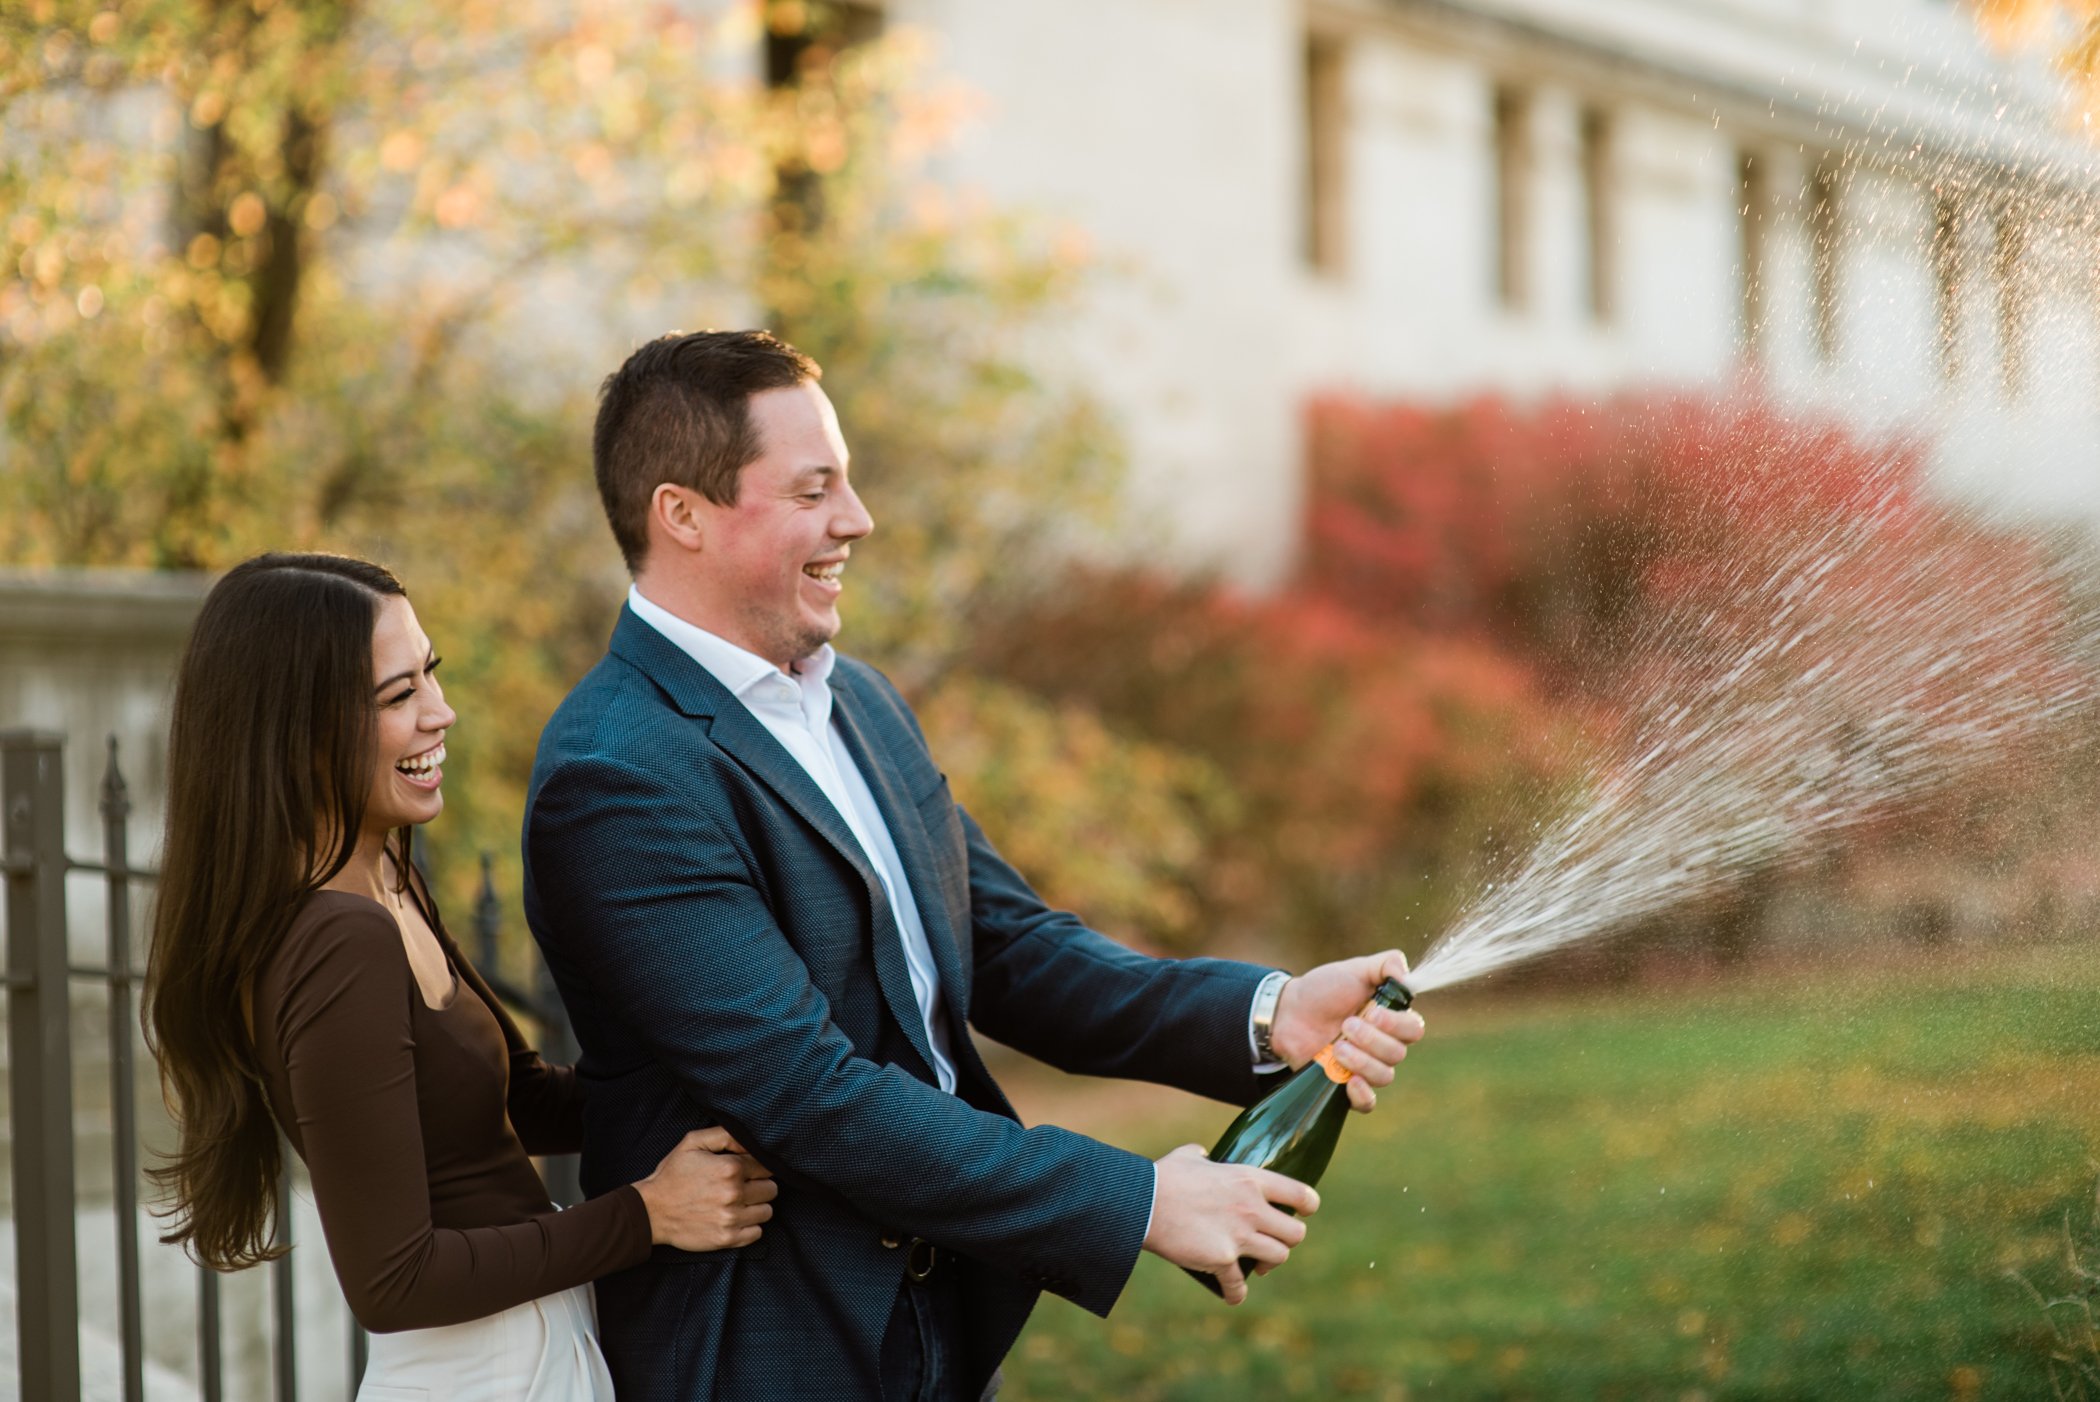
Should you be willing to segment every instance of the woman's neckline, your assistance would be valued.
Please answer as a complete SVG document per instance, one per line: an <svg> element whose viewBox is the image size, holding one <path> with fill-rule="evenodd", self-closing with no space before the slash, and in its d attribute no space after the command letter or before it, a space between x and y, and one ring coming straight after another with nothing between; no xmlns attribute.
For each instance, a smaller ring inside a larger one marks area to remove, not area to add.
<svg viewBox="0 0 2100 1402"><path fill-rule="evenodd" d="M443 938L432 928L432 935L437 943L451 981L444 1003L431 1004L411 963L408 970L417 992L417 1000L428 1011L441 1014L456 1005L463 989L463 981ZM374 907L384 914L395 927L398 935L405 939L406 931L402 929L397 913L385 903L364 893L323 886L312 894L344 897ZM405 943L402 948L404 963L409 959Z"/></svg>

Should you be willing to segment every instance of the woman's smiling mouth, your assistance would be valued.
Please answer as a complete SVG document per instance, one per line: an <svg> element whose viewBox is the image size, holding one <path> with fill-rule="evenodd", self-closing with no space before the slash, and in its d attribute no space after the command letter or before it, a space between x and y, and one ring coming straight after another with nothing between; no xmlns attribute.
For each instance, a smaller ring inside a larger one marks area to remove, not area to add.
<svg viewBox="0 0 2100 1402"><path fill-rule="evenodd" d="M441 766L446 757L446 746L442 742L420 754L397 762L395 769L417 787L434 788L441 782L442 776Z"/></svg>

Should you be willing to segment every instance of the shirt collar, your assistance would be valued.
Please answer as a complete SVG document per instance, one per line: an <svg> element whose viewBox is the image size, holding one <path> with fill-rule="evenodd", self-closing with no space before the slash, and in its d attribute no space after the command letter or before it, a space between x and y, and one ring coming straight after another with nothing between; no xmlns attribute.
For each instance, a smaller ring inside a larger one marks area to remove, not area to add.
<svg viewBox="0 0 2100 1402"><path fill-rule="evenodd" d="M637 616L671 641L738 698L748 701L748 694L769 678L783 676L776 664L674 614L640 593L631 583L627 603ZM826 688L835 660L835 650L827 643L797 664L793 678L803 692Z"/></svg>

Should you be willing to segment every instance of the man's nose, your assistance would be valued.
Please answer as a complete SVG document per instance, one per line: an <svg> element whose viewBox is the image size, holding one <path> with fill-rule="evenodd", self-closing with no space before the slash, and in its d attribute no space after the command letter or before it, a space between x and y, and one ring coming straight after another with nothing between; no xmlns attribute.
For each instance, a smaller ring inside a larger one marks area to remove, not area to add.
<svg viewBox="0 0 2100 1402"><path fill-rule="evenodd" d="M840 510L831 523L830 532L833 538L847 541L860 539L871 533L874 527L873 519L862 501L849 485L844 489L839 498Z"/></svg>

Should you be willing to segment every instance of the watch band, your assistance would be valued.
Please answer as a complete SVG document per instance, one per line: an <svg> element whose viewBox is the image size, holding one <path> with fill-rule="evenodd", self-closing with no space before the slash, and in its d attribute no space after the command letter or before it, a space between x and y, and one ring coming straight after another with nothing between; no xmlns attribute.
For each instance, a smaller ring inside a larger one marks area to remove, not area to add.
<svg viewBox="0 0 2100 1402"><path fill-rule="evenodd" d="M1279 970L1269 973L1258 986L1252 1004L1250 1019L1256 1066L1266 1066L1278 1061L1272 1042L1275 1015L1283 989L1292 976Z"/></svg>

